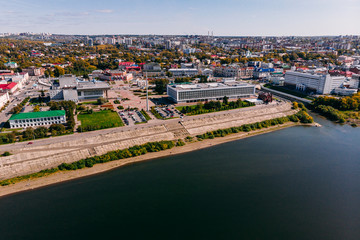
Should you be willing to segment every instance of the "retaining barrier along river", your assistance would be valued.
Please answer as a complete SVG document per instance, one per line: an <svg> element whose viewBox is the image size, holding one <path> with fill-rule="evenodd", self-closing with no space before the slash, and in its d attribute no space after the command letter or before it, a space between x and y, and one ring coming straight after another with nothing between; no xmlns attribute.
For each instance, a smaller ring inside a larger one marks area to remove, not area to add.
<svg viewBox="0 0 360 240"><path fill-rule="evenodd" d="M90 133L76 134L69 136L60 137L35 141L33 145L26 145L22 143L0 146L0 151L10 151L13 155L0 158L0 180L37 172L41 170L57 166L62 163L70 163L78 160L97 155L101 155L114 150L127 148L135 145L164 140L174 140L188 136L193 136L215 130L228 128L286 116L294 114L296 110L292 110L290 103L276 103L265 106L259 106L190 117L186 117L182 122L178 119L165 121L156 125L150 124L141 128L120 128L114 129L112 133L107 130L98 131L94 134Z"/></svg>

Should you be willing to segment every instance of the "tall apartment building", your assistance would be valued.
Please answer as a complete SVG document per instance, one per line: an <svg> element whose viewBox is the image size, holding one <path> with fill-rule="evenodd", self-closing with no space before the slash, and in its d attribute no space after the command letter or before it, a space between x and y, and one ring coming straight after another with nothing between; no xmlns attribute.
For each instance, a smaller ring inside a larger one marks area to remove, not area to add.
<svg viewBox="0 0 360 240"><path fill-rule="evenodd" d="M311 91L315 92L319 94L329 94L333 92L337 88L341 87L345 81L345 77L341 76L331 76L327 73L315 72L306 72L290 71L285 72L285 80L284 85L292 86L299 90L306 91Z"/></svg>

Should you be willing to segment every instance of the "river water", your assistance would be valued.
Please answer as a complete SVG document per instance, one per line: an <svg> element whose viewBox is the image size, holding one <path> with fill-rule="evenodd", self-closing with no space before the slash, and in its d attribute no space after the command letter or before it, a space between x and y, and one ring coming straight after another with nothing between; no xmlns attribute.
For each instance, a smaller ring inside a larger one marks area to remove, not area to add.
<svg viewBox="0 0 360 240"><path fill-rule="evenodd" d="M27 239L223 239L360 239L360 128L337 125L323 119L315 118L324 126L320 128L299 126L232 142L193 152L130 165L101 174L0 198L0 240Z"/></svg>

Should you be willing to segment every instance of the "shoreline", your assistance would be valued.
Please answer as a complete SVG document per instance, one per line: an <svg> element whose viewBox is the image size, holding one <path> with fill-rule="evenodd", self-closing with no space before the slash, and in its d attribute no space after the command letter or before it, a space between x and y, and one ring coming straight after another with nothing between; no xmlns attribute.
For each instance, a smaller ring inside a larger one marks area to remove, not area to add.
<svg viewBox="0 0 360 240"><path fill-rule="evenodd" d="M228 136L187 143L183 146L170 149L158 152L154 152L132 158L116 160L114 161L95 165L91 168L87 168L71 171L62 171L47 176L20 182L6 186L0 186L0 197L2 197L20 192L27 191L47 186L72 180L97 174L103 173L110 170L127 165L139 162L185 153L202 149L229 142L276 131L290 127L307 124L288 122L281 125L272 126L265 129L262 129L249 132L241 132L228 135Z"/></svg>

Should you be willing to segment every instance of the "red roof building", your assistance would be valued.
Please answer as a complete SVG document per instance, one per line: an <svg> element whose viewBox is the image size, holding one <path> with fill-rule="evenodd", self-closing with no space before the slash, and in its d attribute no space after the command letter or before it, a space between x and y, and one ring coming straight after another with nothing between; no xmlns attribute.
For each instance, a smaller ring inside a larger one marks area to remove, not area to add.
<svg viewBox="0 0 360 240"><path fill-rule="evenodd" d="M18 88L18 84L14 82L7 84L0 84L0 90L4 91L2 92L7 92L14 93Z"/></svg>

